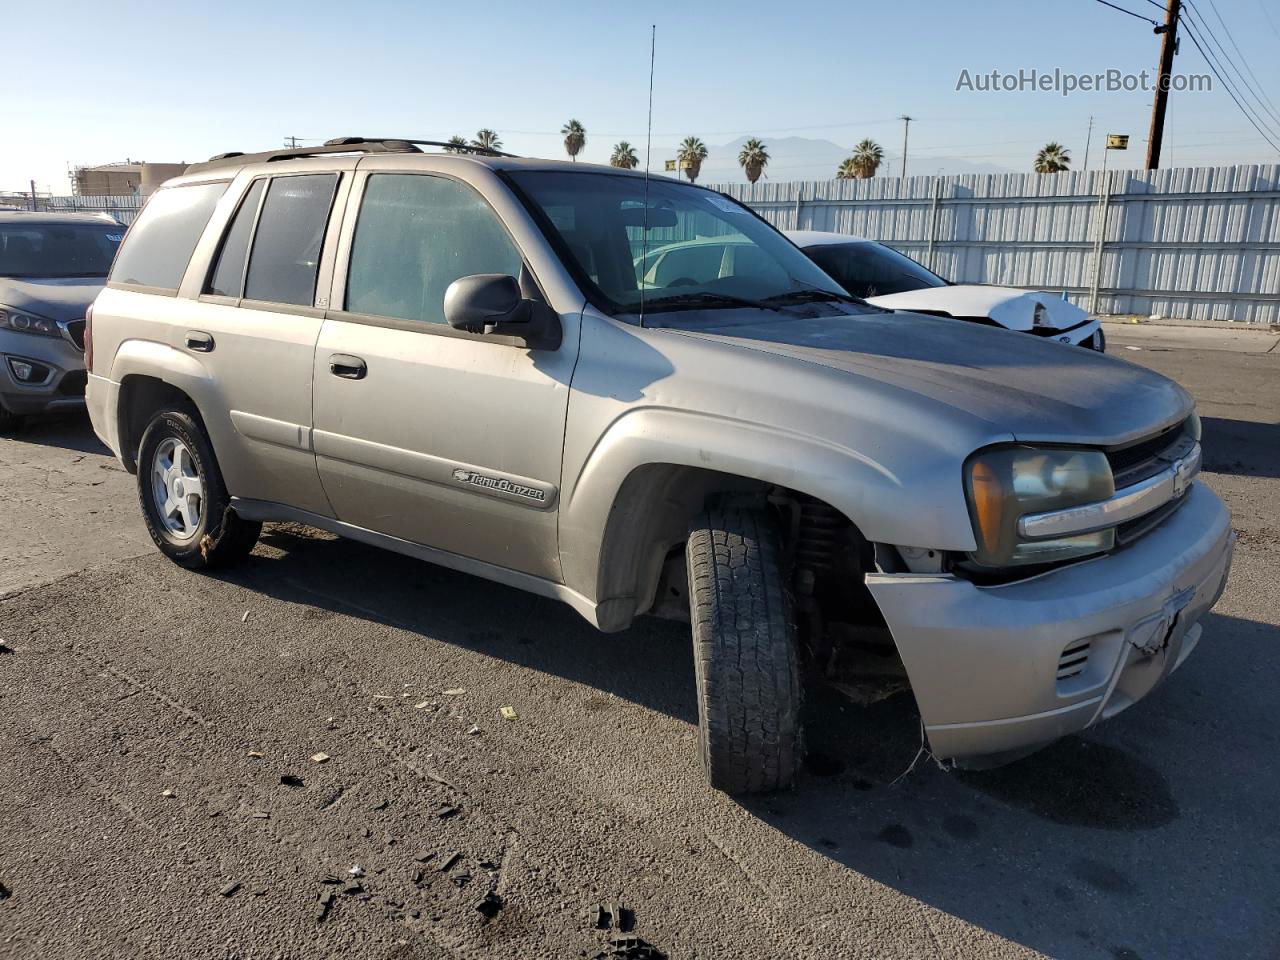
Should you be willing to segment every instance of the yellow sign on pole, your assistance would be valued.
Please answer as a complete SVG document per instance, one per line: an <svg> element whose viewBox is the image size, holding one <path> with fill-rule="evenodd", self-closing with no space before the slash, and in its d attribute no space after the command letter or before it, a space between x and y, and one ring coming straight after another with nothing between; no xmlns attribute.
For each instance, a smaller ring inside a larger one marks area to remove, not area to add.
<svg viewBox="0 0 1280 960"><path fill-rule="evenodd" d="M665 168L665 172L674 172L678 170L686 170L690 168L690 161L682 159L680 160L666 160L664 164Z"/></svg>
<svg viewBox="0 0 1280 960"><path fill-rule="evenodd" d="M1111 150L1126 150L1128 145L1129 135L1123 135L1109 134L1106 138L1106 149Z"/></svg>

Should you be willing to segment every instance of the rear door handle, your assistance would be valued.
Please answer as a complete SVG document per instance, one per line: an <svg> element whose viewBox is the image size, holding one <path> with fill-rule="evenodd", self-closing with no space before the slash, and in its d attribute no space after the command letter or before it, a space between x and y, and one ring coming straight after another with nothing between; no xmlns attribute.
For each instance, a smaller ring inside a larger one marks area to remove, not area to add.
<svg viewBox="0 0 1280 960"><path fill-rule="evenodd" d="M188 331L185 336L185 343L188 349L200 352L212 352L214 348L214 339L210 334L200 331Z"/></svg>
<svg viewBox="0 0 1280 960"><path fill-rule="evenodd" d="M367 365L363 359L351 355L335 354L330 356L330 372L337 377L353 380L361 380L367 375Z"/></svg>

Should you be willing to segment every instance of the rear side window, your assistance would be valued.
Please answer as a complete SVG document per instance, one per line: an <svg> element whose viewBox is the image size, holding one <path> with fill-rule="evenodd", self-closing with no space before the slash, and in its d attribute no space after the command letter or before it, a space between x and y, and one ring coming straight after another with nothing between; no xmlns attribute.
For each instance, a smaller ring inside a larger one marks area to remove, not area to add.
<svg viewBox="0 0 1280 960"><path fill-rule="evenodd" d="M499 219L479 194L454 180L426 175L378 175L368 177L354 236L347 284L346 303L347 311L432 323L444 323L443 301L446 288L455 280L472 274L495 273L519 276L523 259Z"/></svg>
<svg viewBox="0 0 1280 960"><path fill-rule="evenodd" d="M262 206L249 263L244 292L245 299L309 306L314 302L316 280L326 227L337 181L335 174L277 177L272 179Z"/></svg>
<svg viewBox="0 0 1280 960"><path fill-rule="evenodd" d="M218 255L212 278L206 292L229 297L240 297L248 248L265 182L263 178L254 181L245 196L225 236Z"/></svg>
<svg viewBox="0 0 1280 960"><path fill-rule="evenodd" d="M116 258L110 277L111 282L134 284L176 291L200 237L208 223L217 202L226 189L227 181L165 188L154 194L129 230Z"/></svg>

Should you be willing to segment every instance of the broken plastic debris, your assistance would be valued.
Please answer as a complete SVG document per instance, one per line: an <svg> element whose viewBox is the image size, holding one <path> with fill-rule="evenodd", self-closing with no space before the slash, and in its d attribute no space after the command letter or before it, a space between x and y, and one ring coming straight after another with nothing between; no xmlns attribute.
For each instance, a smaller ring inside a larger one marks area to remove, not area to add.
<svg viewBox="0 0 1280 960"><path fill-rule="evenodd" d="M161 796L165 798L176 798L176 793L171 789L165 788L162 792Z"/></svg>
<svg viewBox="0 0 1280 960"><path fill-rule="evenodd" d="M331 758L327 753L320 752L311 756L310 758L313 762L321 764L328 762Z"/></svg>
<svg viewBox="0 0 1280 960"><path fill-rule="evenodd" d="M439 872L449 872L453 867L462 857L462 852L454 852L443 862L439 868Z"/></svg>
<svg viewBox="0 0 1280 960"><path fill-rule="evenodd" d="M460 812L458 807L450 804L440 804L435 811L435 816L440 819L447 819L455 816Z"/></svg>
<svg viewBox="0 0 1280 960"><path fill-rule="evenodd" d="M255 811L251 816L255 819L270 819L270 813L265 811Z"/></svg>
<svg viewBox="0 0 1280 960"><path fill-rule="evenodd" d="M478 735L482 732L480 727L478 725L474 725L468 729L467 734L470 736L474 736Z"/></svg>
<svg viewBox="0 0 1280 960"><path fill-rule="evenodd" d="M465 694L466 692L465 688L452 688L443 691L443 695L450 696L457 696Z"/></svg>
<svg viewBox="0 0 1280 960"><path fill-rule="evenodd" d="M422 710L427 708L431 706L430 701L423 701L414 705L415 709Z"/></svg>
<svg viewBox="0 0 1280 960"><path fill-rule="evenodd" d="M347 871L350 876L355 877L363 876L365 871L359 864L355 864Z"/></svg>
<svg viewBox="0 0 1280 960"><path fill-rule="evenodd" d="M264 756L261 752L254 750L250 750L247 755L250 758L256 759L260 759Z"/></svg>
<svg viewBox="0 0 1280 960"><path fill-rule="evenodd" d="M0 901L9 899L12 895L12 891L4 883L0 882Z"/></svg>
<svg viewBox="0 0 1280 960"><path fill-rule="evenodd" d="M514 707L510 706L502 706L499 711L501 716L505 719L511 721L518 719L518 714Z"/></svg>
<svg viewBox="0 0 1280 960"><path fill-rule="evenodd" d="M285 774L280 776L280 783L285 786L297 789L305 787L305 783L302 777L289 774Z"/></svg>
<svg viewBox="0 0 1280 960"><path fill-rule="evenodd" d="M242 616L242 623L247 622L249 616L249 612L247 609Z"/></svg>
<svg viewBox="0 0 1280 960"><path fill-rule="evenodd" d="M219 895L223 897L230 897L240 888L241 884L237 881L232 881L225 886L219 891Z"/></svg>

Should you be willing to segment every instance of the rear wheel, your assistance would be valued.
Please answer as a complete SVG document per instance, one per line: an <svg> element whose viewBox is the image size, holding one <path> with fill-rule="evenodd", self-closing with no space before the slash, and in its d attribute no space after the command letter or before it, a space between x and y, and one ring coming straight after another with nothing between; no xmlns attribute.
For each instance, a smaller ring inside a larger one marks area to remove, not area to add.
<svg viewBox="0 0 1280 960"><path fill-rule="evenodd" d="M791 786L802 750L799 710L801 697L792 607L784 576L777 526L765 510L721 506L704 514L690 534L686 549L700 725L700 753L711 785L732 794L759 793Z"/></svg>
<svg viewBox="0 0 1280 960"><path fill-rule="evenodd" d="M210 444L201 424L190 410L177 408L157 412L146 428L139 448L137 476L140 505L153 541L165 555L186 568L200 569L230 564L251 552L262 524L243 520L229 508L229 500Z"/></svg>

